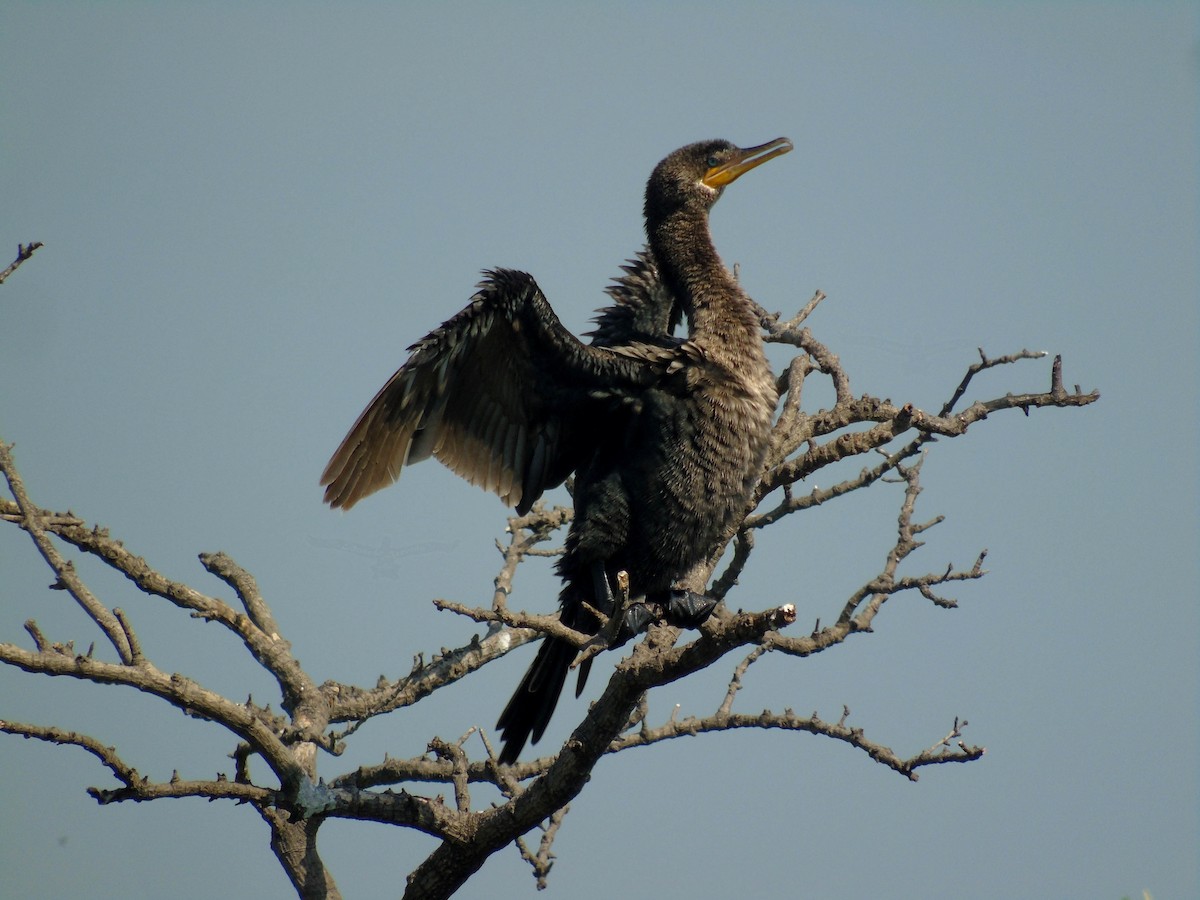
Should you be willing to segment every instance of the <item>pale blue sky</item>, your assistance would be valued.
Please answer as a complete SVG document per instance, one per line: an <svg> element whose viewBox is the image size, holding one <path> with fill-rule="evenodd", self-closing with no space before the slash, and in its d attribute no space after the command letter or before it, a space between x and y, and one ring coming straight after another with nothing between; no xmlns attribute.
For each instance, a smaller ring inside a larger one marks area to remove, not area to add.
<svg viewBox="0 0 1200 900"><path fill-rule="evenodd" d="M874 633L809 661L767 658L752 669L737 708L792 707L850 720L905 755L935 742L959 714L989 754L977 764L929 769L912 785L848 748L806 735L746 734L686 740L604 761L558 836L553 896L832 897L1197 896L1197 406L1197 9L1189 3L606 4L601 8L546 4L12 4L0 29L0 264L30 239L47 246L0 289L0 437L13 442L34 499L100 521L168 574L217 591L194 555L224 549L255 573L301 660L316 677L365 682L406 671L414 654L463 643L473 630L429 605L432 597L487 602L505 508L430 462L345 516L324 509L315 479L345 430L415 339L462 306L485 265L531 270L569 326L584 329L618 263L641 245L641 187L656 160L689 140L721 136L748 145L786 134L797 150L731 187L712 218L718 247L765 307L795 311L818 287L830 296L809 325L843 360L855 389L936 408L976 355L1037 348L1064 354L1066 382L1104 393L1090 409L999 415L935 449L925 468L922 512L947 515L909 571L967 563L986 545L991 576L959 589L955 613L909 597L888 605ZM253 812L199 801L97 808L83 789L109 781L88 755L0 738L0 881L13 896L290 897ZM733 602L756 609L790 599L807 629L881 565L900 494L886 487L798 518L766 537ZM142 696L0 671L0 715L73 727L118 745L126 760L156 778L228 770L232 741ZM418 708L364 728L326 776L492 722L529 659L518 654ZM129 611L155 661L236 696L270 689L227 636L134 596L119 579L93 574L94 588ZM321 831L326 859L348 898L393 897L432 841L398 829L334 822ZM54 640L94 638L14 529L0 529L0 639L28 643L20 624L33 615ZM651 696L652 717L709 711L718 704L733 661ZM529 896L529 872L511 851L496 855L461 897ZM1048 360L981 378L972 397L1046 387ZM516 603L546 611L557 593L547 566L520 573ZM546 741L561 739L585 707L565 700Z"/></svg>

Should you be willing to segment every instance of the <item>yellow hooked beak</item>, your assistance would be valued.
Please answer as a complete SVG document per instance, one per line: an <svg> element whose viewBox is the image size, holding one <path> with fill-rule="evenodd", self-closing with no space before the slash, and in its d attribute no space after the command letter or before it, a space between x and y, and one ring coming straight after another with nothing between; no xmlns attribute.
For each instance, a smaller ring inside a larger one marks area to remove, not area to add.
<svg viewBox="0 0 1200 900"><path fill-rule="evenodd" d="M705 186L718 190L731 183L746 172L771 159L789 152L794 148L792 142L786 138L779 138L758 146L740 150L730 159L709 169L701 180Z"/></svg>

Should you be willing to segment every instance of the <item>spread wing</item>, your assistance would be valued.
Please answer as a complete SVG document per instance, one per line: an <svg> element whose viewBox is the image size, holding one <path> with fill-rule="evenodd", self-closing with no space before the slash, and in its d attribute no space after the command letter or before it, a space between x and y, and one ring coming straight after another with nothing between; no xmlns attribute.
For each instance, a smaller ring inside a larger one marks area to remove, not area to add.
<svg viewBox="0 0 1200 900"><path fill-rule="evenodd" d="M630 354L584 345L562 325L531 275L510 270L489 271L467 307L410 348L411 358L391 377L360 416L330 460L321 479L328 505L347 508L398 479L403 466L433 456L470 482L491 491L523 514L545 490L562 482L595 444L594 432L610 418L609 413L666 370L660 354Z"/></svg>
<svg viewBox="0 0 1200 900"><path fill-rule="evenodd" d="M623 271L605 290L615 303L600 311L595 320L596 326L590 333L592 347L614 347L639 341L649 343L662 343L671 336L681 322L683 311L672 292L662 283L652 251L645 246L634 258L621 267Z"/></svg>

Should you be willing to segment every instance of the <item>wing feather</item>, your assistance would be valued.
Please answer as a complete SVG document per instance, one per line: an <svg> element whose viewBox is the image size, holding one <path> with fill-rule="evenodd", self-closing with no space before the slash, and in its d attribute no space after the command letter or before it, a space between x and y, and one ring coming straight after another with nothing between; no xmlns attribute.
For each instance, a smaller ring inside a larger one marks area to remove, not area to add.
<svg viewBox="0 0 1200 900"><path fill-rule="evenodd" d="M432 455L467 480L499 495L505 502L523 512L578 465L578 457L594 445L587 432L606 420L604 412L621 392L641 390L661 374L661 366L604 348L586 346L564 328L530 275L510 270L488 272L467 307L410 348L411 356L373 398L334 453L322 476L327 504L348 509L368 495L396 481L403 467Z"/></svg>
<svg viewBox="0 0 1200 900"><path fill-rule="evenodd" d="M662 280L653 253L647 245L622 267L622 273L605 289L613 301L612 305L601 310L595 320L596 326L590 333L592 346L613 347L640 341L658 343L661 339L670 338L681 321L684 310Z"/></svg>

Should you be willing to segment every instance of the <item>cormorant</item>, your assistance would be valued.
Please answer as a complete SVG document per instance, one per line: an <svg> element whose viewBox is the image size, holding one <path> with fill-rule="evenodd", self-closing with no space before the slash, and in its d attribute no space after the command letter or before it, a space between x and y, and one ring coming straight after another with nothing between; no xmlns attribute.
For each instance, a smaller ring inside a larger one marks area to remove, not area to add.
<svg viewBox="0 0 1200 900"><path fill-rule="evenodd" d="M614 615L613 591L619 571L627 572L629 596L638 600L621 625L622 639L659 617L679 625L698 625L713 609L713 600L680 588L676 582L711 554L728 527L741 515L760 472L777 395L752 304L718 257L708 230L708 213L727 185L753 167L793 149L790 140L782 138L745 150L721 139L691 144L671 153L656 166L647 184L644 209L648 246L610 291L617 304L602 313L589 346L564 329L531 275L507 269L489 270L468 306L410 348L411 356L368 405L328 463L321 480L329 506L346 508L397 479L403 466L434 456L470 482L493 492L523 515L544 492L574 474L574 516L557 569L564 583L560 596L560 621L579 632L597 634L600 622L584 605ZM528 739L537 742L546 728L577 650L569 642L547 637L498 722L504 742L500 762L514 763ZM670 336L683 315L689 324L686 340Z"/></svg>

